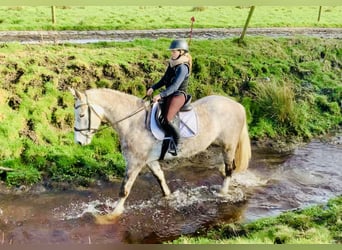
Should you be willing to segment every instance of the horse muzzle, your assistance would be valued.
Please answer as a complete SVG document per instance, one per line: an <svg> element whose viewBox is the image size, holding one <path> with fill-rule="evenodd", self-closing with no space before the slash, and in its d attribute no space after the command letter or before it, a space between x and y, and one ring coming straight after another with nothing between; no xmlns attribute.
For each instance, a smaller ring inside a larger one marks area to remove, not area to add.
<svg viewBox="0 0 342 250"><path fill-rule="evenodd" d="M91 136L89 135L85 135L81 133L78 132L76 133L75 134L74 140L76 144L83 146L87 145L91 143Z"/></svg>

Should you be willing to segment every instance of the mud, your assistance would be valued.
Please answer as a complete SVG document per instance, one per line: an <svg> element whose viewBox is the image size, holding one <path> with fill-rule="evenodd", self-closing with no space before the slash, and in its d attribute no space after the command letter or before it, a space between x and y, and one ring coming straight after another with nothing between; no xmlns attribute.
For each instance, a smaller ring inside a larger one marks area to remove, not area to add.
<svg viewBox="0 0 342 250"><path fill-rule="evenodd" d="M12 42L29 43L85 43L105 41L128 41L140 38L156 39L165 37L166 38L172 38L189 37L190 29L158 29L156 30L109 30L87 31L0 31L0 43ZM323 38L333 38L342 39L342 28L290 28L248 28L245 36L258 36L281 37L304 36L309 36ZM211 28L209 29L194 29L192 32L192 39L220 39L225 38L240 37L243 28Z"/></svg>

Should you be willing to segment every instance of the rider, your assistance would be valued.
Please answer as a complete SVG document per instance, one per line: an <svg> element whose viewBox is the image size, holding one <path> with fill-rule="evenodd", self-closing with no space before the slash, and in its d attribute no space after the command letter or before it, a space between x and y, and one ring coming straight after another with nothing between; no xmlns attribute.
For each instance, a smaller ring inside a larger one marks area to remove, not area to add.
<svg viewBox="0 0 342 250"><path fill-rule="evenodd" d="M171 138L169 141L169 152L174 155L177 155L177 147L180 137L179 129L174 118L178 112L185 103L187 95L187 90L192 64L192 58L190 54L188 45L186 41L177 39L172 41L169 48L171 55L168 66L164 75L159 81L146 90L148 96L152 95L153 91L162 87L165 86L165 89L153 98L154 103L158 101L162 103L162 115L161 124L165 132L165 138Z"/></svg>

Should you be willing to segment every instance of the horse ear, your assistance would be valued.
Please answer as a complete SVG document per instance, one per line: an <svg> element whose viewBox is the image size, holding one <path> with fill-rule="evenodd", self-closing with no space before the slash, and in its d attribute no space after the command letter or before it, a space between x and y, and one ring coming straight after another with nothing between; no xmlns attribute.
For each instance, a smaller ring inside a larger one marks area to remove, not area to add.
<svg viewBox="0 0 342 250"><path fill-rule="evenodd" d="M69 90L75 98L80 99L81 99L82 96L80 92L72 88L69 88Z"/></svg>

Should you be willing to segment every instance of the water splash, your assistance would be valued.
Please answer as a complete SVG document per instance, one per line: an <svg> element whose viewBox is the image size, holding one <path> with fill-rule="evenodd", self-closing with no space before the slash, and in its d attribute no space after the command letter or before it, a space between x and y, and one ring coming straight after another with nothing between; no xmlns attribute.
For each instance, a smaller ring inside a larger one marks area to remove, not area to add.
<svg viewBox="0 0 342 250"><path fill-rule="evenodd" d="M185 208L207 202L213 202L219 204L227 203L232 204L245 200L245 195L242 189L238 187L231 188L228 194L224 195L220 194L217 190L220 186L214 186L210 187L206 186L200 186L200 187L176 189L169 197L165 198L157 197L157 196L149 200L140 201L136 201L133 203L126 203L126 211L131 211L133 210L140 211L148 209L153 209L157 210L161 208L169 207L177 211L181 211ZM85 202L76 202L72 203L66 207L59 207L54 209L54 216L60 220L68 220L80 218L86 214L100 215L111 213L117 205L117 201L110 198L108 198L101 200L98 199Z"/></svg>
<svg viewBox="0 0 342 250"><path fill-rule="evenodd" d="M117 204L117 203L118 202L108 198L103 201L98 200L94 200L87 202L79 202L71 203L69 206L65 207L59 207L54 209L54 214L57 219L62 220L68 220L80 218L89 213L95 215L100 215L110 213L110 211L113 211Z"/></svg>
<svg viewBox="0 0 342 250"><path fill-rule="evenodd" d="M250 188L262 186L266 185L268 181L268 179L263 176L261 176L249 170L243 172L234 174L232 178L232 182L234 186L235 185L241 186L246 188Z"/></svg>

